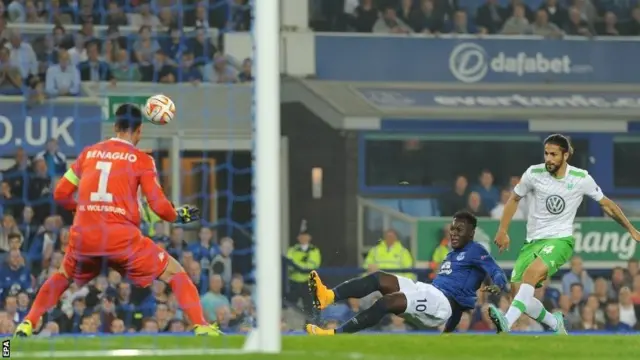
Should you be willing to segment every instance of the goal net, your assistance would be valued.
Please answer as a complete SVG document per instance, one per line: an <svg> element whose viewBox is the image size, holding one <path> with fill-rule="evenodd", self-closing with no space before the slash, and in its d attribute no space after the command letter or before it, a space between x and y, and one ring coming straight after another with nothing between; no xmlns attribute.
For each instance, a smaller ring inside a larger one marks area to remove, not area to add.
<svg viewBox="0 0 640 360"><path fill-rule="evenodd" d="M105 266L101 275L84 287L71 285L55 308L46 313L34 328L34 338L11 340L6 351L17 358L94 358L135 357L152 358L176 356L202 359L217 355L280 351L281 308L280 211L280 180L279 163L280 155L278 33L278 7L261 1L255 6L245 1L178 2L133 0L124 2L80 1L77 8L58 8L58 1L41 8L27 1L24 17L10 15L3 41L10 59L20 43L29 45L35 52L33 67L22 69L22 63L15 61L16 73L22 75L28 89L3 88L1 125L6 129L0 143L4 184L12 194L12 200L1 203L4 228L20 234L21 243L15 246L1 241L2 265L16 274L2 284L0 330L6 340L25 315L44 281L60 266L67 244L72 216L52 202L51 190L84 147L113 136L114 110L123 103L143 104L149 96L162 93L176 103L177 117L167 125L144 124L140 147L153 156L165 194L175 204L193 204L202 210L202 221L181 226L167 223L154 214L143 195L140 199L142 231L182 264L198 292L205 319L218 323L225 337L194 337L191 324L170 286L157 280L148 288L137 287L118 272ZM245 59L225 55L223 37L225 31L246 31L257 26L254 48Z"/></svg>

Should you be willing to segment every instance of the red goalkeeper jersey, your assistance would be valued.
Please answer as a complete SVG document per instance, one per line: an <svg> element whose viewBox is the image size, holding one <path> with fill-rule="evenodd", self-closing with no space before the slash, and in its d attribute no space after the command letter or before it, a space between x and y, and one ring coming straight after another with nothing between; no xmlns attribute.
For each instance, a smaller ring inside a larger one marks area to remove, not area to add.
<svg viewBox="0 0 640 360"><path fill-rule="evenodd" d="M124 140L113 138L85 148L58 185L54 193L54 198L67 209L76 211L71 233L70 246L79 253L90 255L102 255L125 251L143 237L140 228L139 188L152 209L163 220L174 222L176 218L176 213L172 205L166 198L158 182L155 164L151 156L139 150L132 144ZM77 200L73 201L73 194L77 187Z"/></svg>

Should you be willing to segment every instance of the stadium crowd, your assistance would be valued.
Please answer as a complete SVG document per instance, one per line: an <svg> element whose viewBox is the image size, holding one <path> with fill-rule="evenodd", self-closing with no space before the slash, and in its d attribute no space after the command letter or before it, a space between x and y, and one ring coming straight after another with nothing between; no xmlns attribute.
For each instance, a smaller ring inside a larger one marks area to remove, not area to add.
<svg viewBox="0 0 640 360"><path fill-rule="evenodd" d="M241 62L223 54L220 39L211 37L210 29L216 28L220 31L239 31L248 29L251 17L246 1L199 2L189 5L173 6L171 1L158 1L151 5L145 1L117 2L87 1L73 2L16 0L0 2L0 94L9 95L23 94L40 101L47 97L80 95L81 81L111 81L113 86L119 81L132 81L174 83L187 82L228 83L253 81L251 59L245 59ZM46 24L55 24L51 32L43 35L36 35L19 30L20 24ZM70 24L80 25L80 31L73 31L68 28ZM98 25L107 26L107 30L96 29ZM132 28L136 31L120 31L124 28Z"/></svg>
<svg viewBox="0 0 640 360"><path fill-rule="evenodd" d="M348 31L401 34L415 33L438 34L494 34L517 35L537 35L555 38L565 35L582 36L640 36L640 9L637 1L597 0L348 0L332 2L319 1L312 1L311 12L312 26L318 30L331 31Z"/></svg>

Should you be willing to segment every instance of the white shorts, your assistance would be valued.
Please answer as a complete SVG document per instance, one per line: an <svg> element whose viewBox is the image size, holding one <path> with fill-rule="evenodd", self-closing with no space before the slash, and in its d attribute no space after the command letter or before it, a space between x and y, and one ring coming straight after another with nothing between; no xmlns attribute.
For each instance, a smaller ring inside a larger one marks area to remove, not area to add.
<svg viewBox="0 0 640 360"><path fill-rule="evenodd" d="M407 300L407 309L401 316L410 323L420 328L436 328L446 323L453 313L448 299L441 291L430 284L420 282L416 282L408 278L396 275L399 284L400 292L406 296Z"/></svg>

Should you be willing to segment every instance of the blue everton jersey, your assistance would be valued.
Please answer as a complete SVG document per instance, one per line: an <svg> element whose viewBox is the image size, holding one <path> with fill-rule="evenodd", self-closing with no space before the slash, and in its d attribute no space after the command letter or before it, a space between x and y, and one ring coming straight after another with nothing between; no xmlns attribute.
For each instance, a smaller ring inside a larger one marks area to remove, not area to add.
<svg viewBox="0 0 640 360"><path fill-rule="evenodd" d="M507 283L507 279L503 271L483 246L477 243L472 241L463 248L454 250L448 253L445 259L442 263L438 273L432 284L441 291L449 298L458 303L462 308L469 309L474 308L477 300L476 292L480 287L486 276L490 276L494 284L505 290Z"/></svg>

